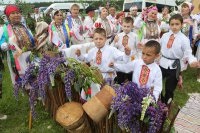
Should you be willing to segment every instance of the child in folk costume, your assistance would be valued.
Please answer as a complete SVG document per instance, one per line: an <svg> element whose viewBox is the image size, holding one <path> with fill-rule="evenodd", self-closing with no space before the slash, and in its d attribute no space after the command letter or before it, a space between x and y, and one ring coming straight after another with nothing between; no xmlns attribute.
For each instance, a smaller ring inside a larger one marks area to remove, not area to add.
<svg viewBox="0 0 200 133"><path fill-rule="evenodd" d="M165 94L166 95L162 96L162 101L168 104L168 100L172 98L173 100L174 92L174 91L177 85L179 79L179 75L181 71L185 69L187 62L189 62L190 66L193 67L200 67L200 62L197 62L197 59L192 55L192 51L190 46L190 42L188 38L181 32L181 28L183 24L183 19L181 15L177 14L173 16L172 16L169 21L170 28L171 30L163 35L161 39L161 53L162 55L159 62L163 77L164 78L166 78L165 89Z"/></svg>
<svg viewBox="0 0 200 133"><path fill-rule="evenodd" d="M123 32L122 29L122 21L125 16L125 14L122 10L121 12L117 13L116 18L116 23L117 33L119 33Z"/></svg>
<svg viewBox="0 0 200 133"><path fill-rule="evenodd" d="M170 16L169 12L169 8L170 7L166 6L162 9L162 13L160 17L159 15L159 19L158 17L159 20L161 32L161 35L159 36L161 36L165 33L169 31L170 27L169 29L169 20Z"/></svg>
<svg viewBox="0 0 200 133"><path fill-rule="evenodd" d="M79 5L75 4L73 4L70 9L71 15L67 16L67 18L65 22L68 26L70 29L71 41L72 45L77 44L81 44L85 42L84 35L83 37L84 31L83 24L80 17L77 15L79 15L79 11L80 9Z"/></svg>
<svg viewBox="0 0 200 133"><path fill-rule="evenodd" d="M109 79L113 80L116 76L116 74L115 70L109 67L108 64L112 61L120 60L126 62L128 62L130 59L129 54L130 56L131 51L129 47L127 45L125 48L125 53L118 50L114 47L107 45L106 44L106 33L105 29L101 28L96 28L94 31L94 35L93 39L95 44L95 47L89 50L88 54L84 55L81 55L80 50L77 50L76 53L78 60L84 61L90 63L90 64L99 68L101 72L104 79L105 80Z"/></svg>
<svg viewBox="0 0 200 133"><path fill-rule="evenodd" d="M189 38L191 47L193 48L194 47L193 42L193 40L195 40L198 34L197 22L192 18L190 14L191 14L191 13L194 8L195 7L191 4L193 3L188 2L184 2L181 6L181 14L183 18L183 25L181 30L182 32L183 33Z"/></svg>
<svg viewBox="0 0 200 133"><path fill-rule="evenodd" d="M151 89L153 86L153 95L155 96L155 100L157 101L162 90L162 74L160 69L158 65L154 62L157 57L158 59L160 52L160 45L157 41L151 40L144 45L144 46L142 50L142 59L138 59L130 62L126 64L120 64L112 62L108 65L118 71L120 71L128 73L132 71L133 71L132 80L133 82L137 84L139 88L147 88Z"/></svg>
<svg viewBox="0 0 200 133"><path fill-rule="evenodd" d="M89 6L86 8L86 12L87 16L86 16L83 24L84 26L84 28L86 31L84 34L86 44L88 42L92 42L93 35L93 31L94 19L95 14L94 10L95 10L93 7Z"/></svg>
<svg viewBox="0 0 200 133"><path fill-rule="evenodd" d="M160 28L157 21L157 16L158 10L156 6L151 6L149 7L145 10L143 12L143 21L141 17L138 17L134 22L134 26L136 29L140 29L138 31L138 35L140 43L140 48L142 48L142 46L149 40L153 40L151 39L158 41L159 43L160 37Z"/></svg>
<svg viewBox="0 0 200 133"><path fill-rule="evenodd" d="M95 22L93 26L95 28L93 29L98 28L104 28L106 32L107 37L107 41L108 43L106 44L110 44L112 40L112 38L117 31L116 27L108 18L107 20L108 13L107 9L104 7L102 7L101 10L100 16Z"/></svg>
<svg viewBox="0 0 200 133"><path fill-rule="evenodd" d="M4 30L0 32L3 32L1 37L0 40L0 45L2 50L8 51L7 53L7 57L8 65L10 72L12 82L13 86L17 81L21 80L21 78L24 74L28 64L27 65L26 58L29 56L31 52L30 50L34 48L35 46L35 42L30 30L24 25L21 22L22 17L19 8L15 5L7 5L4 11L8 19L8 21L9 23L4 25L2 29Z"/></svg>
<svg viewBox="0 0 200 133"><path fill-rule="evenodd" d="M122 26L123 32L116 35L112 44L110 45L116 47L118 49L123 52L124 52L124 48L127 46L129 46L131 49L131 57L133 61L136 57L137 59L137 55L138 47L137 49L138 41L138 36L133 32L131 32L131 31L133 27L133 19L130 17L125 17L123 20ZM132 73L127 74L122 72L117 72L117 76L116 81L117 82L120 84L126 80L128 79L130 82L132 79Z"/></svg>
<svg viewBox="0 0 200 133"><path fill-rule="evenodd" d="M109 19L110 20L112 24L116 25L116 8L114 7L109 7L108 11L109 9L109 16L108 14L107 19Z"/></svg>
<svg viewBox="0 0 200 133"><path fill-rule="evenodd" d="M58 47L58 50L61 50L69 47L70 45L70 40L69 29L68 25L66 25L63 21L63 15L62 11L58 10L53 10L52 12L52 16L53 20L49 26L49 38L51 43L57 47Z"/></svg>

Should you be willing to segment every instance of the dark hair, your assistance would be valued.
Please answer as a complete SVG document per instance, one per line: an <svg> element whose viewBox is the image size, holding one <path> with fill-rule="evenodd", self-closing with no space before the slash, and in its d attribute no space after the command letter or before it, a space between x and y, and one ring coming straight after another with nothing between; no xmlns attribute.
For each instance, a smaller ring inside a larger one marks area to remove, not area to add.
<svg viewBox="0 0 200 133"><path fill-rule="evenodd" d="M54 16L60 13L62 13L62 11L61 10L57 10L53 15Z"/></svg>
<svg viewBox="0 0 200 133"><path fill-rule="evenodd" d="M180 14L176 14L172 16L169 20L169 25L171 21L172 20L178 20L182 23L181 24L183 23L183 18Z"/></svg>
<svg viewBox="0 0 200 133"><path fill-rule="evenodd" d="M101 28L96 28L94 31L94 35L96 33L100 34L106 38L107 36L106 37L106 33L105 29Z"/></svg>
<svg viewBox="0 0 200 133"><path fill-rule="evenodd" d="M154 40L152 40L148 41L145 45L145 47L151 48L154 47L155 49L156 54L159 54L161 49L160 43Z"/></svg>
<svg viewBox="0 0 200 133"><path fill-rule="evenodd" d="M133 25L133 19L130 17L125 17L124 19L123 17L123 22L128 23L132 23Z"/></svg>

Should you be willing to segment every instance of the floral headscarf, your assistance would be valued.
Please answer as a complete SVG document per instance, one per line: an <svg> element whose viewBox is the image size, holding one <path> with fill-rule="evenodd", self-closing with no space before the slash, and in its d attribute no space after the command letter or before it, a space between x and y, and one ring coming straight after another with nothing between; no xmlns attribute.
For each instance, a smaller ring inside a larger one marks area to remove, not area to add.
<svg viewBox="0 0 200 133"><path fill-rule="evenodd" d="M145 22L146 22L147 18L147 14L152 11L158 11L158 8L157 7L152 5L153 6L148 7L143 9L142 13L142 17Z"/></svg>

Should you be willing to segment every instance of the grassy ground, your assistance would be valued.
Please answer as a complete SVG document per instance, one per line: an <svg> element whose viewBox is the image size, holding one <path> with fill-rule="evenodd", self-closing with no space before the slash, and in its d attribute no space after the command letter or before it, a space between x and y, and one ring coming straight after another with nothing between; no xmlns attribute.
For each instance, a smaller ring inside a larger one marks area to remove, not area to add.
<svg viewBox="0 0 200 133"><path fill-rule="evenodd" d="M28 100L27 96L20 96L18 102L13 96L13 94L9 72L7 66L6 69L3 73L3 97L0 101L0 113L3 113L8 115L8 119L6 120L0 120L0 133L29 133L27 132L36 133L57 133L64 132L63 128L51 119L47 112L44 111L44 109L40 103L38 107L37 105L37 119L33 121L33 127L30 131L28 128L29 108ZM181 106L183 106L189 98L188 93L196 92L200 92L200 83L196 83L196 71L194 68L193 70L189 69L184 73L184 89L180 90L177 89L175 93L175 102Z"/></svg>

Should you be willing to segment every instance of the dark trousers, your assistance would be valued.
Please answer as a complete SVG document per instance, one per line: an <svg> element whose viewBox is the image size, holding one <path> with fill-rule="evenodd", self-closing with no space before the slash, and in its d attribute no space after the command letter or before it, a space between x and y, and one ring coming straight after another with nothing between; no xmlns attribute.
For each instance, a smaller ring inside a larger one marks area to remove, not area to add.
<svg viewBox="0 0 200 133"><path fill-rule="evenodd" d="M166 103L166 105L168 101L171 97L173 100L174 92L174 91L177 85L178 81L176 77L176 69L167 69L160 67L162 72L163 79L166 79L165 84L165 92L164 96L162 93L161 98L162 102Z"/></svg>
<svg viewBox="0 0 200 133"><path fill-rule="evenodd" d="M117 72L117 76L114 80L115 82L119 84L123 83L127 81L132 81L132 72L129 73Z"/></svg>

